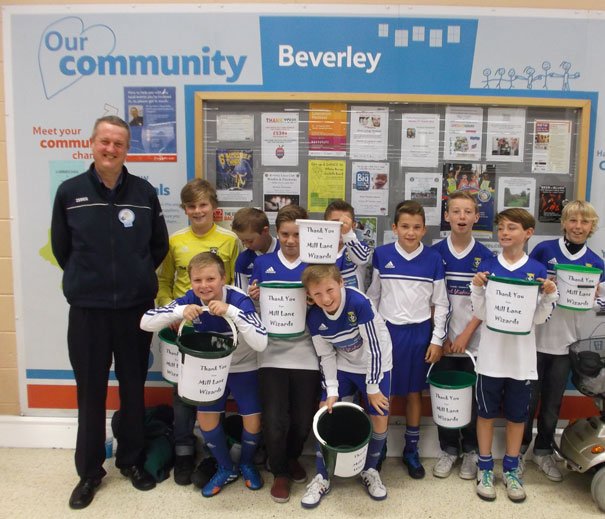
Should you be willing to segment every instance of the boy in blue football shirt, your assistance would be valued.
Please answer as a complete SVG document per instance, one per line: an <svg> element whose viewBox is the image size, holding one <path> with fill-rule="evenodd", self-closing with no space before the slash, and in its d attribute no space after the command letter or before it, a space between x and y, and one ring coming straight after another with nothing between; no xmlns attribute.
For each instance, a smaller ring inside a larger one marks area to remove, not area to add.
<svg viewBox="0 0 605 519"><path fill-rule="evenodd" d="M472 316L470 297L470 282L482 260L494 256L484 245L474 239L472 229L479 217L476 199L467 191L454 191L449 196L444 216L451 228L450 236L432 247L441 254L445 268L445 278L448 295L452 309L447 338L443 346L444 355L432 371L453 370L474 373L474 364L466 352L476 357L480 336L478 329L482 321ZM440 478L448 477L462 449L462 462L458 475L463 479L475 480L477 469L476 403L473 398L473 410L470 424L460 429L454 429L438 426L438 432L441 454L433 469L433 475Z"/></svg>
<svg viewBox="0 0 605 519"><path fill-rule="evenodd" d="M420 436L421 402L421 392L426 386L426 377L429 363L437 362L440 358L442 345L447 335L447 323L450 311L445 282L445 275L442 258L436 250L424 246L421 241L426 232L424 209L417 201L404 201L397 205L392 228L397 237L397 242L376 248L373 257L373 278L367 294L385 321L391 337L393 348L393 362L391 395L406 396L406 427L403 460L411 477L417 479L423 478L426 472L419 459L418 444Z"/></svg>
<svg viewBox="0 0 605 519"><path fill-rule="evenodd" d="M298 461L311 428L320 386L319 364L310 334L306 328L302 335L294 337L269 337L268 346L259 356L259 375L261 400L263 407L263 435L268 456L268 460L274 479L270 492L271 498L278 503L286 503L290 497L290 482L304 483L307 479L306 471ZM296 205L287 205L279 210L276 219L277 236L281 247L273 253L261 255L255 260L248 292L253 301L260 298L260 282L292 283L301 281L302 274L307 264L300 260L300 246L297 219L308 219L306 209Z"/></svg>
<svg viewBox="0 0 605 519"><path fill-rule="evenodd" d="M365 463L361 478L369 494L373 499L380 500L387 498L387 492L376 469L387 435L390 388L390 371L392 366L390 337L384 322L367 297L354 288L345 286L342 274L337 266L332 264L308 265L303 273L302 280L309 296L315 304L308 312L307 322L320 363L324 389L321 397L320 408L327 405L330 413L334 403L341 397L350 396L359 390L367 400L373 428ZM317 474L308 486L300 504L306 508L315 508L331 487L323 457L319 447L316 454Z"/></svg>
<svg viewBox="0 0 605 519"><path fill-rule="evenodd" d="M537 360L538 380L532 381L532 397L521 449L524 456L520 465L523 469L524 462L528 457L526 453L532 440L533 419L540 400L540 409L537 419L537 433L533 448L533 461L547 478L556 482L562 481L562 475L553 456L553 443L560 410L570 370L569 346L580 338L580 321L582 312L567 309L556 306L551 317L546 323L536 327ZM596 230L598 222L598 214L592 205L585 201L577 200L568 203L563 209L561 219L563 237L539 243L530 253L530 257L538 261L547 268L549 278L556 279L555 265L566 264L598 268L603 271L597 290L595 303L598 308L605 308L605 271L603 259L586 246L586 241Z"/></svg>
<svg viewBox="0 0 605 519"><path fill-rule="evenodd" d="M365 277L366 267L369 261L371 253L370 247L358 238L355 232L355 216L354 209L348 202L339 199L331 202L326 208L324 214L324 219L330 221L338 221L342 222L341 235L336 263L342 274L345 286L351 286L363 291L365 288Z"/></svg>
<svg viewBox="0 0 605 519"><path fill-rule="evenodd" d="M235 232L245 248L238 256L235 265L235 286L247 292L254 264L257 257L267 253L271 253L279 249L279 242L270 233L269 222L265 213L259 209L251 207L247 207L239 210L235 213L232 223L232 230Z"/></svg>
<svg viewBox="0 0 605 519"><path fill-rule="evenodd" d="M202 489L202 495L209 498L215 495L227 484L235 480L241 472L248 489L255 490L262 488L263 482L253 461L261 430L261 409L257 365L257 352L263 351L267 345L267 332L258 315L251 299L239 289L225 284L226 273L223 261L218 255L210 252L204 252L192 257L188 269L192 288L183 295L165 306L146 311L141 321L141 328L147 331L158 331L171 324L186 319L191 321L196 332L211 332L229 336L233 333L223 316L231 318L238 332L238 344L232 359L227 380L227 388L223 396L216 404L198 407L197 417L206 444L217 461L218 468L215 474ZM226 438L219 416L225 411L226 400L229 394L233 395L243 420L242 449L239 467L234 466L230 456Z"/></svg>

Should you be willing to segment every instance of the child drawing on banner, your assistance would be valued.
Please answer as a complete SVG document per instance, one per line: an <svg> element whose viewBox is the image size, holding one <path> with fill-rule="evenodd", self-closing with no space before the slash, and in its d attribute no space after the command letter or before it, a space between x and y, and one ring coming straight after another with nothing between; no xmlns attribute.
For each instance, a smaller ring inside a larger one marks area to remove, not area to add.
<svg viewBox="0 0 605 519"><path fill-rule="evenodd" d="M324 220L342 222L341 231L341 235L336 263L342 274L345 285L357 288L363 291L365 288L364 284L366 267L369 261L371 253L370 247L363 241L359 240L355 231L356 226L354 208L347 202L343 200L335 200L326 207L324 214Z"/></svg>
<svg viewBox="0 0 605 519"><path fill-rule="evenodd" d="M446 338L450 307L446 291L445 276L442 258L436 250L424 246L421 241L426 233L425 213L423 208L417 201L404 201L397 205L392 228L397 237L397 242L377 247L374 251L372 262L374 268L371 285L366 293L388 326L393 347L393 362L391 395L406 396L406 427L404 441L403 462L412 478L419 479L425 477L425 470L421 463L418 450L420 434L421 404L421 391L427 387L426 378L429 363L434 363L440 360L442 343Z"/></svg>
<svg viewBox="0 0 605 519"><path fill-rule="evenodd" d="M264 212L255 208L248 207L238 210L235 214L232 223L232 229L241 241L245 248L239 255L235 264L235 286L247 292L254 263L257 257L264 254L273 252L279 249L279 242L270 233L269 220Z"/></svg>
<svg viewBox="0 0 605 519"><path fill-rule="evenodd" d="M562 481L563 476L556 462L552 448L561 406L570 370L569 345L581 339L580 332L583 312L576 311L556 306L550 319L543 324L536 326L537 364L538 380L532 380L532 396L521 448L523 458L522 469L527 460L531 459L549 480L557 482ZM594 207L588 201L576 200L564 205L561 218L562 237L541 242L530 252L530 257L541 263L547 270L549 279L557 280L555 266L564 264L599 268L602 272L595 293L595 309L605 308L605 271L603 259L587 246L587 241L597 228L599 217ZM537 435L534 442L532 454L528 452L533 435L533 421L540 400L540 408L537 420Z"/></svg>
<svg viewBox="0 0 605 519"><path fill-rule="evenodd" d="M327 405L329 414L340 397L350 396L359 391L367 402L373 429L361 478L371 498L377 500L387 499L387 492L376 468L386 441L389 411L390 379L392 364L391 342L385 323L367 297L354 288L346 287L340 271L336 265L308 265L302 275L302 281L314 306L308 311L307 322L315 349L320 359L323 387L320 408ZM324 495L329 492L331 484L319 443L316 454L317 474L308 486L301 502L304 508L313 508L317 506Z"/></svg>
<svg viewBox="0 0 605 519"><path fill-rule="evenodd" d="M196 332L220 334L231 337L233 332L223 317L227 317L234 322L238 335L238 343L231 362L225 392L216 404L197 407L197 417L206 445L217 460L218 467L216 473L203 487L201 492L204 497L211 497L219 493L225 485L237 479L241 473L247 487L253 491L263 487L263 481L253 461L261 432L261 408L258 385L257 352L261 352L267 347L267 331L261 321L250 298L243 292L235 287L226 284L226 273L224 263L218 255L210 252L204 252L192 257L187 269L192 288L165 306L149 310L141 319L141 329L148 331L158 331L171 324L185 319L191 321ZM242 447L239 466L235 465L231 459L226 437L220 419L225 410L226 399L231 394L235 400L243 420Z"/></svg>
<svg viewBox="0 0 605 519"><path fill-rule="evenodd" d="M519 472L519 456L531 395L531 380L537 379L535 325L545 322L550 316L558 296L556 284L547 278L547 269L537 261L528 257L524 250L526 242L534 233L535 219L527 210L518 208L509 208L499 213L496 218L498 240L503 250L498 256L484 260L480 264L471 284L471 299L474 316L483 321L486 315L486 304L485 289L489 275L542 282L541 293L533 308L513 308L514 311L535 312L530 332L526 335L504 333L488 328L484 321L481 327L481 337L478 350L476 370L478 377L476 386L478 411L477 432L479 451L476 492L482 500L493 501L496 497L492 445L495 419L499 417L502 408L506 424L506 451L503 460L503 478L509 499L514 502L525 501L526 493Z"/></svg>
<svg viewBox="0 0 605 519"><path fill-rule="evenodd" d="M472 234L473 226L479 219L479 211L476 198L467 191L456 191L449 196L447 207L444 217L451 227L451 232L448 237L432 247L442 255L445 271L445 282L452 311L448 329L448 336L443 345L443 356L433 369L433 372L449 370L474 373L474 363L466 353L476 356L480 337L479 328L481 321L472 315L470 296L470 282L482 260L494 256L486 247L475 240ZM470 423L461 429L454 429L438 426L438 435L441 452L433 470L433 475L440 478L448 477L461 454L463 458L458 475L463 479L472 480L476 478L477 467L476 402L473 397L473 409Z"/></svg>
<svg viewBox="0 0 605 519"><path fill-rule="evenodd" d="M298 460L311 429L320 387L320 379L318 359L309 333L306 328L301 334L293 337L269 336L267 349L259 355L259 372L261 400L263 408L263 435L268 456L268 463L274 479L270 492L271 498L278 503L289 502L291 481L303 484L307 479L307 473ZM295 220L308 218L307 210L293 203L280 209L276 218L277 237L280 244L279 250L259 256L255 260L248 291L252 299L259 300L262 288L258 285L264 282L276 282L282 284L300 283L305 264L300 259L299 230ZM289 289L284 288L285 295Z"/></svg>

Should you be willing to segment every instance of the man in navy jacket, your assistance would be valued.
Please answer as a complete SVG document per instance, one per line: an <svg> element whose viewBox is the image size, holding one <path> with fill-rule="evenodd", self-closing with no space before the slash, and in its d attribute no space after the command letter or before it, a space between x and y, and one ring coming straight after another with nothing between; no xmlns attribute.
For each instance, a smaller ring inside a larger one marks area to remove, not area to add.
<svg viewBox="0 0 605 519"><path fill-rule="evenodd" d="M59 185L54 204L51 227L51 241L54 254L63 271L63 291L70 306L67 337L69 356L76 380L78 405L78 430L75 460L80 481L71 494L69 503L71 508L80 509L89 505L106 472L102 466L105 456L105 431L107 383L113 355L119 387L121 418L119 430L116 463L122 474L130 478L134 487L140 490L149 490L155 486L155 479L144 470L144 386L147 374L151 335L139 328L140 317L153 305L158 286L155 271L168 251L168 234L155 188L145 180L130 174L124 165L130 142L130 129L126 122L115 116L107 116L96 120L91 139L94 162L87 171Z"/></svg>

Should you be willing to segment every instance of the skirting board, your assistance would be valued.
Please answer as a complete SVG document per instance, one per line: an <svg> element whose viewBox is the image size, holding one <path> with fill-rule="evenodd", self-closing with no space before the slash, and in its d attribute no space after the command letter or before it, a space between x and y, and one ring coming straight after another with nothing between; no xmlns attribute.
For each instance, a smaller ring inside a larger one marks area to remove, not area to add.
<svg viewBox="0 0 605 519"><path fill-rule="evenodd" d="M0 447L25 448L60 448L71 449L75 448L77 429L77 420L73 418L43 417L29 417L0 415ZM423 457L436 458L440 451L436 426L431 423L421 425L420 446L420 451ZM399 423L389 424L388 439L388 456L400 457L403 447L403 435L405 426ZM504 423L495 426L493 450L494 458L502 458L504 454L505 440L504 436L505 432ZM313 455L314 451L314 442L310 439L305 450L305 454ZM559 440L562 429L557 429L556 439ZM108 431L110 429L108 419L107 424Z"/></svg>

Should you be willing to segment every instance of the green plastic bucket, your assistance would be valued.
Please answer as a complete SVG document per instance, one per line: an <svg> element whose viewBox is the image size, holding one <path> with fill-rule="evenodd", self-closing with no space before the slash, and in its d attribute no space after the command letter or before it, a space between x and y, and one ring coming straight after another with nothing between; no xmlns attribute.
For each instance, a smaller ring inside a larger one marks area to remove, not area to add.
<svg viewBox="0 0 605 519"><path fill-rule="evenodd" d="M170 383L176 385L178 382L178 375L180 363L180 356L178 346L176 342L177 336L177 332L169 328L163 328L158 334L160 342L160 350L162 373L163 378ZM182 335L193 333L193 327L187 326L182 329Z"/></svg>
<svg viewBox="0 0 605 519"><path fill-rule="evenodd" d="M301 282L260 282L260 307L261 319L270 337L289 338L300 336L305 333L307 301L306 291Z"/></svg>
<svg viewBox="0 0 605 519"><path fill-rule="evenodd" d="M486 316L485 320L487 328L496 332L518 335L526 335L530 333L533 325L533 320L536 308L539 290L541 283L537 281L528 281L514 278L490 276L486 287L485 302Z"/></svg>
<svg viewBox="0 0 605 519"><path fill-rule="evenodd" d="M215 404L223 395L225 390L231 362L232 355L237 346L237 331L231 319L224 317L232 329L233 338L213 333L197 333L182 334L183 322L176 339L181 354L178 381L178 396L187 403L199 406Z"/></svg>
<svg viewBox="0 0 605 519"><path fill-rule="evenodd" d="M593 308L596 291L603 270L597 268L571 264L556 264L555 268L557 279L557 285L559 292L559 298L557 302L558 307L569 310L582 311L586 311Z"/></svg>
<svg viewBox="0 0 605 519"><path fill-rule="evenodd" d="M330 415L327 411L327 406L322 407L314 416L313 425L313 432L320 446L324 459L327 472L330 476L349 477L355 476L361 472L365 464L369 442L372 434L372 424L369 417L359 405L346 402L336 402Z"/></svg>
<svg viewBox="0 0 605 519"><path fill-rule="evenodd" d="M431 373L434 364L432 364L427 375L429 385L433 419L437 425L445 428L458 429L466 426L471 422L472 414L472 388L476 383L477 377L475 373L452 370L438 371ZM471 353L467 352L468 356L475 362Z"/></svg>

